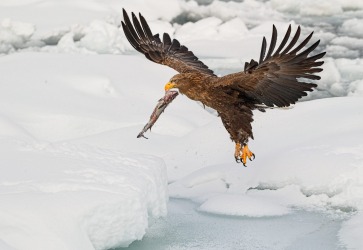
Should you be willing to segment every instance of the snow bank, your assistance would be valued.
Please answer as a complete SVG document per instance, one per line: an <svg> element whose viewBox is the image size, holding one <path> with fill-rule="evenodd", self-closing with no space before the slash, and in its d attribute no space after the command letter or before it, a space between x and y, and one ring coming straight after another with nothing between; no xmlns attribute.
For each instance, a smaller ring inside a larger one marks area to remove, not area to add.
<svg viewBox="0 0 363 250"><path fill-rule="evenodd" d="M18 141L2 141L0 145L2 153L0 159L1 163L0 198L1 202L0 217L1 224L0 231L0 238L15 249L107 249L119 246L126 246L136 239L141 239L148 225L149 216L155 218L166 215L166 176L163 162L155 157L129 155L97 148L81 148L66 144L57 145L53 144Z"/></svg>
<svg viewBox="0 0 363 250"><path fill-rule="evenodd" d="M108 67L100 69L100 65L106 65L101 58L86 56L82 57L74 56L28 53L24 53L0 58L1 91L0 126L0 204L0 249L106 249L128 245L133 241L142 238L151 221L166 215L167 191L166 167L163 160L158 157L140 153L136 154L121 150L83 144L71 143L75 139L130 125L126 110L120 110L124 103L130 102L130 98L125 98L126 94L119 91L112 78L119 75L118 62L113 69L115 73L108 76L102 72ZM122 65L134 61L124 57ZM127 146L125 139L120 137L118 142Z"/></svg>
<svg viewBox="0 0 363 250"><path fill-rule="evenodd" d="M35 26L29 23L15 22L9 19L5 19L0 22L0 53L7 53L15 51L15 50L27 47L27 44L35 31Z"/></svg>

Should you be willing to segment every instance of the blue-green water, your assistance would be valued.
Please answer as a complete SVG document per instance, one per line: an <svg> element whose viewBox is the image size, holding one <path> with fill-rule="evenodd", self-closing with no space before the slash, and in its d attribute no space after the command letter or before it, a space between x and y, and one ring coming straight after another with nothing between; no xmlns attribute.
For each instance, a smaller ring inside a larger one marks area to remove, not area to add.
<svg viewBox="0 0 363 250"><path fill-rule="evenodd" d="M218 216L202 213L196 210L197 205L187 200L171 199L169 203L169 215L164 219L160 219L150 226L144 238L131 244L127 249L140 250L189 249L217 250L224 249L275 249L300 250L304 249L313 250L320 250L347 249L340 244L337 235L341 224L344 219L339 217L333 217L323 213L303 211L299 210L287 215L275 217L256 218L223 216Z"/></svg>

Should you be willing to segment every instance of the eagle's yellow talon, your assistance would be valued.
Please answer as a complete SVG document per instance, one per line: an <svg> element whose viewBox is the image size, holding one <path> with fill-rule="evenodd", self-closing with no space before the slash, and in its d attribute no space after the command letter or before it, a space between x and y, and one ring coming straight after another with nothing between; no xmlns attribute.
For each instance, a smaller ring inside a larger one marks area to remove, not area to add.
<svg viewBox="0 0 363 250"><path fill-rule="evenodd" d="M246 166L247 160L247 158L251 161L255 159L255 154L249 150L247 144L243 146L239 143L236 143L235 152L235 158L237 163L241 162L245 166Z"/></svg>

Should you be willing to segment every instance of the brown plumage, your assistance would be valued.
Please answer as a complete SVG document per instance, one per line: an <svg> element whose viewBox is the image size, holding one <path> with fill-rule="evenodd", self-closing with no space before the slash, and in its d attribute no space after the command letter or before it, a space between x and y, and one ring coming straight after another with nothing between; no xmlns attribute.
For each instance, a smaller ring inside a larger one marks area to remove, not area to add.
<svg viewBox="0 0 363 250"><path fill-rule="evenodd" d="M313 32L294 48L299 38L301 30L299 26L290 43L288 42L291 31L290 25L282 41L276 50L277 32L274 25L271 40L268 50L265 37L263 41L259 61L252 60L246 63L243 71L227 75L219 78L186 47L182 45L175 39L171 40L170 36L164 32L162 41L158 34L153 35L144 17L139 13L139 20L132 12L132 23L124 9L123 11L124 21L122 23L123 30L130 44L138 51L142 53L151 61L171 67L180 73L171 78L170 82L165 86L165 90L176 87L183 94L193 100L198 101L216 110L221 118L223 123L231 138L236 144L236 150L235 154L236 160L246 164L246 158L251 158L255 156L247 147L248 138L253 138L252 127L253 115L252 110L257 109L264 112L266 108L279 107L286 107L294 103L300 98L307 95L306 91L312 91L317 85L306 80L319 80L321 78L314 73L322 72L323 61L317 61L324 56L325 52L309 57L310 53L318 46L319 40L304 50L302 50L312 37Z"/></svg>

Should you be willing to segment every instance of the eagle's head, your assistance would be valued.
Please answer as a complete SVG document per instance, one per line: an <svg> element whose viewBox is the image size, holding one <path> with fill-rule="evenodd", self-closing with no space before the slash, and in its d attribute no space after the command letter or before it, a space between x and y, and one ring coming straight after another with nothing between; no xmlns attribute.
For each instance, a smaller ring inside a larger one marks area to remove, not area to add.
<svg viewBox="0 0 363 250"><path fill-rule="evenodd" d="M171 89L176 88L182 93L187 91L188 90L194 85L195 85L195 82L197 74L195 73L180 73L182 74L178 74L174 75L164 87L165 91L167 91Z"/></svg>
<svg viewBox="0 0 363 250"><path fill-rule="evenodd" d="M167 91L174 88L178 88L180 84L181 85L183 81L183 80L181 76L181 74L176 74L178 75L174 75L165 86L164 88L166 92Z"/></svg>

